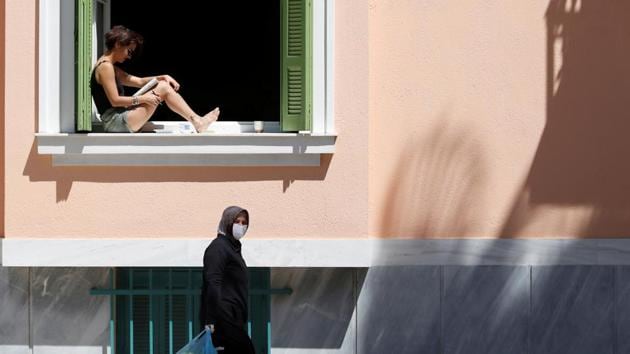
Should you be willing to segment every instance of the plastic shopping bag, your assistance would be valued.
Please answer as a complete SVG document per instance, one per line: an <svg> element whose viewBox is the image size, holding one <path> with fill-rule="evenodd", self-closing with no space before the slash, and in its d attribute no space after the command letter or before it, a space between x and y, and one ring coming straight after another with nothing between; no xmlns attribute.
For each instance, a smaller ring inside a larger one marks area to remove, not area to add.
<svg viewBox="0 0 630 354"><path fill-rule="evenodd" d="M210 329L207 328L198 335L176 353L177 354L218 354L212 342Z"/></svg>

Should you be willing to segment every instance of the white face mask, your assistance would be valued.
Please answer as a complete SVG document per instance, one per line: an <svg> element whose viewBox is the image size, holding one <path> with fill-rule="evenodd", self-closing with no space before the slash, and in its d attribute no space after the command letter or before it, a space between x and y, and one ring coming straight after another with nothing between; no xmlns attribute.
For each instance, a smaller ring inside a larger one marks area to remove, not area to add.
<svg viewBox="0 0 630 354"><path fill-rule="evenodd" d="M247 225L235 224L237 223L233 224L232 233L232 234L236 240L243 238L247 230Z"/></svg>

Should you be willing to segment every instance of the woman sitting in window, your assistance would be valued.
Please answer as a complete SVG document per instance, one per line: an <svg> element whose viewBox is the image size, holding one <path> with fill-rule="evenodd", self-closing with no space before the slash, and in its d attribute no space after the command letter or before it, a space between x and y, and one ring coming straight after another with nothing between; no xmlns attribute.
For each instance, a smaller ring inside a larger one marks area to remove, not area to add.
<svg viewBox="0 0 630 354"><path fill-rule="evenodd" d="M116 63L121 63L132 57L134 51L139 50L143 42L143 36L122 26L115 26L105 35L106 51L97 61L92 72L90 84L93 98L102 121L105 132L137 132L148 121L155 111L158 105L165 101L169 108L191 123L197 132L204 132L211 123L217 120L220 112L218 107L202 117L193 111L178 92L180 84L168 75L160 75L155 77L157 84L153 89L143 95L135 96L125 96L123 86L136 87L140 88L149 82L154 77L138 77L131 75L114 65Z"/></svg>

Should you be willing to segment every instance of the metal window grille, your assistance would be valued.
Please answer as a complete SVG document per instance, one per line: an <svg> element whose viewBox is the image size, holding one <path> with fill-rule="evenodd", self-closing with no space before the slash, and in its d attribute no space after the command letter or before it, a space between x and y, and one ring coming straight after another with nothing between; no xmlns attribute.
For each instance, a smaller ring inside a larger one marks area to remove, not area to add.
<svg viewBox="0 0 630 354"><path fill-rule="evenodd" d="M111 300L110 343L112 353L147 354L174 354L201 330L198 316L201 303L202 268L118 268L111 271L110 289L92 289L91 295L109 295ZM276 294L289 294L293 291L289 288L277 289L270 289L270 268L250 268L249 274L250 280L249 316L248 330L258 353L269 353L271 341L270 296Z"/></svg>

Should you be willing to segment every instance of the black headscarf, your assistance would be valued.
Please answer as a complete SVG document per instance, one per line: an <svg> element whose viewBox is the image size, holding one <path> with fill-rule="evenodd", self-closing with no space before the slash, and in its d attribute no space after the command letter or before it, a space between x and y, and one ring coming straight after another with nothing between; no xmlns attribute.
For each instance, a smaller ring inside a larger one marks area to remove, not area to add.
<svg viewBox="0 0 630 354"><path fill-rule="evenodd" d="M242 213L244 214L246 218L249 226L249 214L247 210L237 206L230 206L225 209L222 216L221 220L218 226L218 234L220 234L228 236L233 237L232 232L232 226L238 215Z"/></svg>

